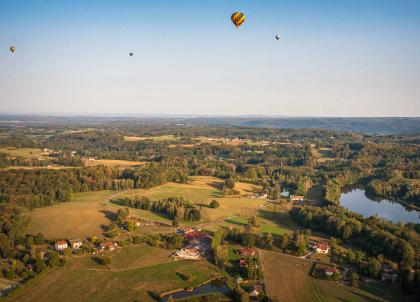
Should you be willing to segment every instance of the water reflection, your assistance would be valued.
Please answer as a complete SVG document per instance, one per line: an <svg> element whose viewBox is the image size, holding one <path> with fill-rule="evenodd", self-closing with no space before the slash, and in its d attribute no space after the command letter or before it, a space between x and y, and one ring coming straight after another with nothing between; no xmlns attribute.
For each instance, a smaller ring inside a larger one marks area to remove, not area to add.
<svg viewBox="0 0 420 302"><path fill-rule="evenodd" d="M340 205L350 210L358 213L366 217L377 215L388 220L390 220L396 223L401 221L405 223L411 222L416 223L420 223L420 212L413 209L404 207L403 205L397 202L372 196L367 196L364 189L358 188L349 188L343 192L340 197Z"/></svg>

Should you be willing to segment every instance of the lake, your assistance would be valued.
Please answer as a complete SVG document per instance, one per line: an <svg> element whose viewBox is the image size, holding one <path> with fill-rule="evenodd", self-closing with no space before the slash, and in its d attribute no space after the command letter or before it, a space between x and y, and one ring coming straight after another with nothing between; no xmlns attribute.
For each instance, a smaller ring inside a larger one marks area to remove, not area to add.
<svg viewBox="0 0 420 302"><path fill-rule="evenodd" d="M340 205L343 207L367 217L375 215L392 221L396 223L400 221L404 223L410 222L415 223L420 223L420 217L419 219L420 212L415 210L408 209L399 203L384 199L374 200L365 195L365 189L355 188L350 191L344 192L340 195Z"/></svg>

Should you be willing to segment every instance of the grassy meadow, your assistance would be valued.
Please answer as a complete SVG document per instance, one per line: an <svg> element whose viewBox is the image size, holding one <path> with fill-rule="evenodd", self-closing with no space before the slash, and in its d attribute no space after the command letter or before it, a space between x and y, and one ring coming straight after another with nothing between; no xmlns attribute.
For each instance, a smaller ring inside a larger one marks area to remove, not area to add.
<svg viewBox="0 0 420 302"><path fill-rule="evenodd" d="M309 274L313 264L312 262L294 257L268 251L261 251L263 258L262 263L264 267L265 276L265 280L268 284L269 293L272 298L276 297L280 301L324 302L343 301L356 302L405 301L414 301L412 297L403 299L397 286L373 281L372 283L360 282L360 287L356 288L339 282L329 281L312 278Z"/></svg>
<svg viewBox="0 0 420 302"><path fill-rule="evenodd" d="M112 167L127 167L143 165L146 163L144 162L132 161L122 160L102 159L96 159L98 160L90 161L86 160L85 163L86 166L93 166L102 165Z"/></svg>
<svg viewBox="0 0 420 302"><path fill-rule="evenodd" d="M237 183L236 188L241 194L236 196L222 196L220 191L223 181L214 177L194 177L190 184L169 183L150 189L137 189L120 192L110 191L102 191L73 194L71 201L48 207L36 209L30 212L31 221L29 232L33 234L41 232L49 239L72 238L83 238L102 235L105 226L109 225L114 218L119 206L106 201L116 196L144 195L154 199L159 199L174 196L183 196L197 205L202 210L202 218L201 222L184 223L188 225L197 225L207 229L213 230L220 226L235 226L240 227L244 225L249 217L256 215L260 225L257 231L262 232L270 232L274 234L281 234L297 227L290 218L288 211L290 207L289 203L273 205L262 199L251 198L256 186L249 184ZM129 208L130 215L155 220L170 225L172 221L163 214L140 209ZM135 232L151 233L166 232L168 228L153 226L140 228ZM220 207L215 209L210 208L209 204L214 198L219 202Z"/></svg>
<svg viewBox="0 0 420 302"><path fill-rule="evenodd" d="M0 153L4 153L10 156L15 157L21 157L29 159L48 158L48 157L41 149L31 148L25 148L5 147L1 147L0 149Z"/></svg>
<svg viewBox="0 0 420 302"><path fill-rule="evenodd" d="M64 267L53 269L36 279L29 285L4 301L36 302L61 301L65 302L80 301L140 301L145 302L156 301L155 297L160 293L179 288L193 287L211 278L216 273L215 267L206 261L175 261L167 258L165 254L169 251L137 246L133 246L123 249L112 257L112 266L108 269L95 264L89 257L72 258ZM190 280L185 280L185 276L189 276Z"/></svg>

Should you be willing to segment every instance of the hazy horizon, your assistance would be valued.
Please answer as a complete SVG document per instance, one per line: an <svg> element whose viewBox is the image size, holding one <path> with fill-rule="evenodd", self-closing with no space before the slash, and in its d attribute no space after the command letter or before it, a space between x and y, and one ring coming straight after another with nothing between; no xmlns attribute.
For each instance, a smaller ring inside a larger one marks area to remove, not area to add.
<svg viewBox="0 0 420 302"><path fill-rule="evenodd" d="M346 117L420 117L420 1L348 1L344 2L326 1L315 3L308 1L216 1L208 2L186 1L123 1L0 1L0 114L87 116L162 115L213 116ZM235 11L241 11L248 17L242 27L236 31L229 17ZM8 47L16 45L16 52L11 54ZM281 37L279 42L274 37L278 33Z"/></svg>

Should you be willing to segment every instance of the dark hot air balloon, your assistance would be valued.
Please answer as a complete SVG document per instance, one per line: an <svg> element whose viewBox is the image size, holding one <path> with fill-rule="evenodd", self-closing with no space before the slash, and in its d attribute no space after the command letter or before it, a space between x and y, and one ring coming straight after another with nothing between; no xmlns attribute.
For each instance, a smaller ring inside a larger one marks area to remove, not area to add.
<svg viewBox="0 0 420 302"><path fill-rule="evenodd" d="M131 52L128 54L131 56L135 55Z"/></svg>
<svg viewBox="0 0 420 302"><path fill-rule="evenodd" d="M16 47L14 46L10 46L10 48L9 48L12 53L14 53L16 51Z"/></svg>
<svg viewBox="0 0 420 302"><path fill-rule="evenodd" d="M276 40L280 40L280 35L277 35L275 36Z"/></svg>
<svg viewBox="0 0 420 302"><path fill-rule="evenodd" d="M245 15L243 13L239 12L236 12L232 14L231 19L233 23L237 28L238 30L241 25L242 25L245 20Z"/></svg>

